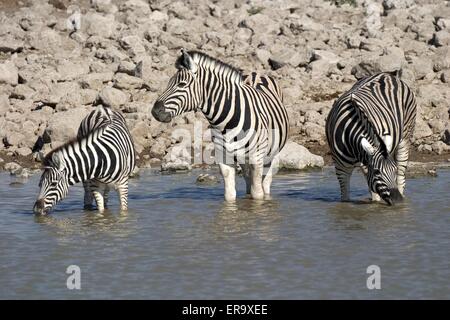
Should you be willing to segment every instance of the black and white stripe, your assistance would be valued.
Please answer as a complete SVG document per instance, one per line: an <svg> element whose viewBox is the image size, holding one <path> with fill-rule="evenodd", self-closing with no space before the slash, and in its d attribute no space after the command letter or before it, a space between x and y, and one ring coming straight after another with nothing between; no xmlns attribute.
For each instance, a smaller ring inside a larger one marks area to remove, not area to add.
<svg viewBox="0 0 450 320"><path fill-rule="evenodd" d="M366 176L373 200L384 199L388 204L392 204L403 197L405 185L405 173L407 165L411 137L415 126L416 108L416 103L414 95L410 88L396 75L389 73L380 73L360 80L347 92L340 97L334 104L328 116L326 123L326 134L335 164L336 172L340 184L342 201L349 200L349 180L354 167L360 165Z"/></svg>
<svg viewBox="0 0 450 320"><path fill-rule="evenodd" d="M34 207L35 212L44 213L52 209L55 204L67 196L69 186L83 181L85 188L85 206L92 204L92 196L96 199L98 210L103 212L109 189L109 185L113 184L119 193L121 209L127 210L128 186L128 179L135 166L135 151L132 139L127 127L125 120L121 114L106 107L99 106L85 118L80 125L77 138L50 152L43 161L44 169L40 182L40 192Z"/></svg>
<svg viewBox="0 0 450 320"><path fill-rule="evenodd" d="M230 200L235 200L235 163L239 163L243 167L247 185L247 192L252 194L253 198L259 199L270 193L270 187L272 176L271 166L274 158L282 148L287 140L288 130L288 118L286 110L283 104L281 91L275 80L268 76L262 76L255 73L245 76L240 71L233 67L209 56L195 51L189 52L183 51L176 63L178 71L170 80L167 89L157 100L152 110L153 117L162 122L169 122L173 117L188 111L201 110L211 125L215 148L215 156L225 180L225 199ZM264 166L269 169L264 172Z"/></svg>

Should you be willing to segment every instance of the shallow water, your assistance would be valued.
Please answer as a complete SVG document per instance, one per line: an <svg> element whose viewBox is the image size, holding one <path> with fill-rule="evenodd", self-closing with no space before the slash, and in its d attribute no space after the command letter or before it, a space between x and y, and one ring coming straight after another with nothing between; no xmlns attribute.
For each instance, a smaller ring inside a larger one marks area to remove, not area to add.
<svg viewBox="0 0 450 320"><path fill-rule="evenodd" d="M38 175L22 183L5 173L0 173L0 298L44 298L71 299L75 298L200 299L409 298L450 298L450 210L449 206L450 170L440 170L438 178L424 177L407 180L408 201L395 207L358 201L351 203L339 203L338 183L331 168L320 171L277 175L273 181L273 200L257 201L245 199L243 179L239 179L237 204L227 204L222 201L223 185L200 186L194 183L201 170L186 174L162 175L155 171L145 171L130 183L130 208L127 215L119 214L116 194L112 192L110 208L104 215L82 210L82 186L72 187L67 199L60 203L51 215L38 217L32 214L32 205L37 193ZM81 290L68 290L66 286L66 267L77 264L81 270ZM378 265L381 270L381 290L369 290L366 286L368 265ZM368 197L367 188L360 174L355 174L352 181L352 197L360 201Z"/></svg>

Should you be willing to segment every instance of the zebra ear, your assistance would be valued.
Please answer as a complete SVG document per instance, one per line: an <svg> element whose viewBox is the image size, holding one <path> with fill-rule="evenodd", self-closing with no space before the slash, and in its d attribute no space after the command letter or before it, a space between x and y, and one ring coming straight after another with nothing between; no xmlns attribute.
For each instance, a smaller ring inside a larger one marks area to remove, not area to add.
<svg viewBox="0 0 450 320"><path fill-rule="evenodd" d="M52 156L52 161L56 168L60 171L61 171L65 168L64 167L61 155L59 152L55 152Z"/></svg>
<svg viewBox="0 0 450 320"><path fill-rule="evenodd" d="M194 61L189 53L183 49L181 49L182 56L180 58L181 66L189 70L190 71L194 74L197 72L198 67L196 63Z"/></svg>
<svg viewBox="0 0 450 320"><path fill-rule="evenodd" d="M369 155L373 155L375 151L375 149L366 138L362 138L361 143L362 147Z"/></svg>
<svg viewBox="0 0 450 320"><path fill-rule="evenodd" d="M381 139L384 144L384 147L388 154L389 153L392 151L393 141L393 137L390 135L383 135L383 137Z"/></svg>

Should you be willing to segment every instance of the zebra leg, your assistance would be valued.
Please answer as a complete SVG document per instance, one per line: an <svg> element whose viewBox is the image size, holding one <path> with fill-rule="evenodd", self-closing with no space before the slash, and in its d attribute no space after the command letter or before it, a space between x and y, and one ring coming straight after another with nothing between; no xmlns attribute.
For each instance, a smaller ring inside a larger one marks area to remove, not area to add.
<svg viewBox="0 0 450 320"><path fill-rule="evenodd" d="M372 201L379 202L382 200L380 196L375 192L373 192L369 187L369 192L371 195ZM361 164L361 170L364 175L367 181L368 170L367 166Z"/></svg>
<svg viewBox="0 0 450 320"><path fill-rule="evenodd" d="M116 187L117 191L119 195L119 199L120 203L121 211L127 211L128 209L128 179L125 179L125 180L117 184Z"/></svg>
<svg viewBox="0 0 450 320"><path fill-rule="evenodd" d="M225 194L224 193L225 201L231 202L236 200L235 178L235 167L221 163L220 162L219 167L224 180Z"/></svg>
<svg viewBox="0 0 450 320"><path fill-rule="evenodd" d="M272 169L273 162L271 162L267 167L266 165L267 171L263 177L263 187L264 195L270 195L270 190L272 181L273 173L273 167Z"/></svg>
<svg viewBox="0 0 450 320"><path fill-rule="evenodd" d="M408 143L404 140L401 140L398 146L396 154L396 159L398 168L397 169L397 186L399 191L402 196L404 196L405 182L405 176L408 162L409 152L409 147Z"/></svg>
<svg viewBox="0 0 450 320"><path fill-rule="evenodd" d="M336 166L336 173L338 181L339 181L341 193L341 201L349 201L350 199L349 195L350 179L351 175L353 171L353 167L344 167Z"/></svg>
<svg viewBox="0 0 450 320"><path fill-rule="evenodd" d="M251 165L251 178L252 182L251 187L251 194L253 199L260 200L264 198L264 192L262 184L263 172L263 165L262 163L260 164L255 164Z"/></svg>
<svg viewBox="0 0 450 320"><path fill-rule="evenodd" d="M103 183L97 182L99 183L91 184L91 189L97 205L97 209L100 213L104 212L105 208L104 203L103 193L104 185Z"/></svg>
<svg viewBox="0 0 450 320"><path fill-rule="evenodd" d="M108 204L109 196L110 187L107 183L105 186L103 195L104 199L104 204L105 208L108 208Z"/></svg>
<svg viewBox="0 0 450 320"><path fill-rule="evenodd" d="M91 188L91 182L92 181L88 180L84 182L83 181L84 193L84 209L87 210L92 210L93 208L93 199L94 201L93 194Z"/></svg>
<svg viewBox="0 0 450 320"><path fill-rule="evenodd" d="M246 194L250 194L251 192L251 174L250 165L246 164L241 164L242 171L246 184Z"/></svg>

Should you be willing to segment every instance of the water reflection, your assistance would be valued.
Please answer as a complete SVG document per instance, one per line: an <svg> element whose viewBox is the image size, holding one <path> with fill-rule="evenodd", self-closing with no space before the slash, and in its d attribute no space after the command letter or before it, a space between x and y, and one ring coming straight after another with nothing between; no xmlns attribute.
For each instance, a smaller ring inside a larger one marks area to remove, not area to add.
<svg viewBox="0 0 450 320"><path fill-rule="evenodd" d="M361 200L356 200L349 202L337 202L328 208L328 213L330 213L334 223L334 227L338 229L351 230L361 230L366 229L370 226L381 226L381 231L386 227L390 230L398 226L402 226L408 217L407 215L410 210L409 200L405 199L405 201L394 206L389 206L382 202L372 202L369 198Z"/></svg>
<svg viewBox="0 0 450 320"><path fill-rule="evenodd" d="M217 238L228 237L241 237L247 235L255 236L257 239L270 242L279 240L280 236L280 223L282 219L280 212L280 203L276 200L266 200L240 199L234 203L223 202L213 220L213 225L214 233Z"/></svg>
<svg viewBox="0 0 450 320"><path fill-rule="evenodd" d="M365 268L372 263L383 267L389 288L376 293L378 298L441 298L449 295L448 227L449 223L448 194L450 171L441 172L437 179L425 177L408 180L407 201L392 207L367 201L369 194L363 177L356 174L352 184L351 203L340 203L339 187L333 170L302 174L277 175L274 179L272 200L259 201L243 198L245 187L243 180L238 180L238 201L232 204L223 202L223 186L197 186L194 181L199 171L184 175L141 175L130 188L130 211L125 215L120 215L117 197L112 197L109 210L102 214L82 210L83 188L72 188L69 196L48 216L32 216L31 209L36 196L38 175L22 186L10 185L11 178L5 174L0 178L0 215L3 222L0 226L0 264L3 268L0 278L0 298L73 298L73 292L65 289L64 280L60 291L55 289L56 277L64 276L64 268L69 264L75 263L83 267L89 280L82 298L181 298L187 296L194 299L247 298L252 299L271 298L374 298L366 288Z"/></svg>
<svg viewBox="0 0 450 320"><path fill-rule="evenodd" d="M117 238L126 237L136 232L137 230L136 216L132 211L122 212L119 213L111 210L106 210L102 213L95 211L89 211L85 211L77 212L78 214L71 212L69 217L61 217L56 214L46 215L35 215L35 222L50 227L43 229L49 232L58 235L59 238L78 236L95 235L99 237L107 235Z"/></svg>

